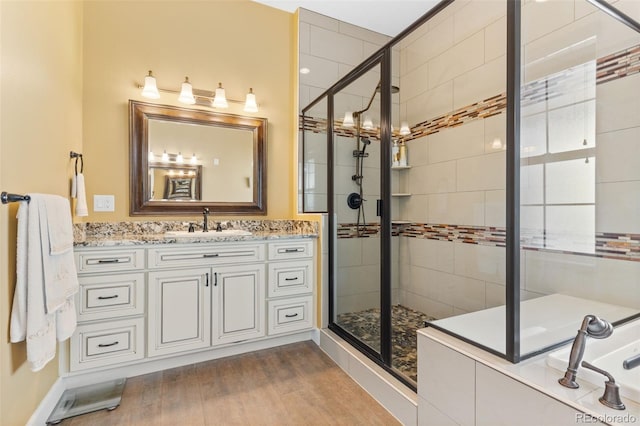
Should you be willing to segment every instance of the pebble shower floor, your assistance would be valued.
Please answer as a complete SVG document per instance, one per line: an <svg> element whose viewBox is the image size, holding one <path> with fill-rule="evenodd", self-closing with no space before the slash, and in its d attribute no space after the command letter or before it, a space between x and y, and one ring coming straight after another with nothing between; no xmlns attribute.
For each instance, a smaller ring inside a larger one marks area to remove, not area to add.
<svg viewBox="0 0 640 426"><path fill-rule="evenodd" d="M400 305L392 305L392 366L417 383L417 340L416 331L425 326L425 321L432 321L434 318L422 313ZM366 310L350 313L339 314L336 323L378 352L380 349L380 308L374 308Z"/></svg>

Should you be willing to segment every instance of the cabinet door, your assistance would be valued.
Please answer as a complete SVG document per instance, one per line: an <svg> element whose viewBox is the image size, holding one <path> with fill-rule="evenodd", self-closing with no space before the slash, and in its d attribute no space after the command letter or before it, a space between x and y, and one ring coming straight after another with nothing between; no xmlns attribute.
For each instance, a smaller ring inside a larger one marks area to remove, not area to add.
<svg viewBox="0 0 640 426"><path fill-rule="evenodd" d="M155 356L202 348L210 347L211 277L211 268L192 268L185 270L154 272L149 272L148 289L148 319L149 323L148 338L148 356Z"/></svg>
<svg viewBox="0 0 640 426"><path fill-rule="evenodd" d="M265 286L264 282L265 268L263 264L245 265L218 267L213 268L213 338L212 345L218 344L233 343L264 336L265 332Z"/></svg>

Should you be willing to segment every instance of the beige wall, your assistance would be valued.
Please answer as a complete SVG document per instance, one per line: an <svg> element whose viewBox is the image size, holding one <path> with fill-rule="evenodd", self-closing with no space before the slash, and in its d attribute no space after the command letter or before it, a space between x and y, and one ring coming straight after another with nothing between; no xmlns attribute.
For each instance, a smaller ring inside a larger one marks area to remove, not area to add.
<svg viewBox="0 0 640 426"><path fill-rule="evenodd" d="M0 1L0 189L16 193L39 192L67 195L71 170L68 151L82 149L82 2L14 2ZM32 373L26 363L25 344L8 344L9 317L15 279L16 204L0 207L0 315L2 322L0 329L0 417L2 425L21 425L25 423L57 378L57 360L52 361L40 372Z"/></svg>
<svg viewBox="0 0 640 426"><path fill-rule="evenodd" d="M127 103L129 99L149 101L141 97L135 82L142 83L147 70L153 70L159 87L178 89L185 76L189 76L194 88L213 90L222 81L228 98L242 100L250 87L254 88L261 110L253 115L268 118L268 167L267 172L268 218L295 218L295 181L292 177L294 146L292 127L293 94L296 82L290 65L292 60L291 40L293 36L292 14L244 0L237 1L188 2L182 1L154 2L87 2L84 7L84 122L85 175L90 214L88 221L112 221L129 220L129 156ZM114 194L116 209L115 213L93 213L93 194ZM180 106L174 94L162 93L158 103ZM246 115L240 105L230 104L229 113Z"/></svg>

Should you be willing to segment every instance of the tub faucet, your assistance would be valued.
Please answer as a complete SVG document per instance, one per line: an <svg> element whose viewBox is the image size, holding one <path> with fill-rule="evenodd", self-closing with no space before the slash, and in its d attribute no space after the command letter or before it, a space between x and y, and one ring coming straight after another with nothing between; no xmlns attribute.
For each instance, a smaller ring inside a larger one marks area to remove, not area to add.
<svg viewBox="0 0 640 426"><path fill-rule="evenodd" d="M583 321L571 348L568 366L564 376L557 381L563 386L574 389L578 388L579 384L575 381L578 368L581 364L585 349L587 335L599 339L603 339L609 337L613 331L613 326L608 322L593 315L588 315L584 317Z"/></svg>
<svg viewBox="0 0 640 426"><path fill-rule="evenodd" d="M205 207L203 210L204 221L203 226L203 232L208 232L208 216L210 212L209 210L210 209Z"/></svg>

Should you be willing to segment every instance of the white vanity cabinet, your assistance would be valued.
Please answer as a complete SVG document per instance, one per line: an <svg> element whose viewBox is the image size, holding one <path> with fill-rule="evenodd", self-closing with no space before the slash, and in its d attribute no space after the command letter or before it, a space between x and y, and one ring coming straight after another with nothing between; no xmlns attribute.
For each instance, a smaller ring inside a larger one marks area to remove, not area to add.
<svg viewBox="0 0 640 426"><path fill-rule="evenodd" d="M175 358L209 350L213 358L218 349L229 352L230 347L243 342L260 345L262 341L311 330L314 326L315 240L311 238L293 238L268 241L240 241L155 244L110 247L102 249L76 248L76 258L81 286L77 304L79 325L70 345L69 368L71 372L87 369Z"/></svg>
<svg viewBox="0 0 640 426"><path fill-rule="evenodd" d="M265 298L265 243L248 242L244 243L221 243L177 245L149 249L149 264L155 266L149 274L149 329L154 331L148 334L149 357L154 356L238 342L265 336L264 302Z"/></svg>
<svg viewBox="0 0 640 426"><path fill-rule="evenodd" d="M268 296L267 300L268 320L268 335L274 335L312 328L314 322L313 295L313 289L315 281L314 254L314 246L311 240L291 240L290 241L274 242L268 243Z"/></svg>
<svg viewBox="0 0 640 426"><path fill-rule="evenodd" d="M149 357L203 348L210 346L210 325L209 314L211 309L210 268L192 268L186 270L182 269L169 271L149 272L148 281L148 317L149 331L147 340Z"/></svg>
<svg viewBox="0 0 640 426"><path fill-rule="evenodd" d="M139 248L119 250L105 249L76 250L75 257L80 287L75 300L76 304L78 325L76 331L70 340L69 371L77 371L119 364L144 358L145 354L144 342L145 332L144 324L145 302L144 249Z"/></svg>
<svg viewBox="0 0 640 426"><path fill-rule="evenodd" d="M235 343L264 336L265 332L264 306L265 294L265 276L263 263L262 264L223 266L213 268L213 278L212 345L218 345L228 343Z"/></svg>

